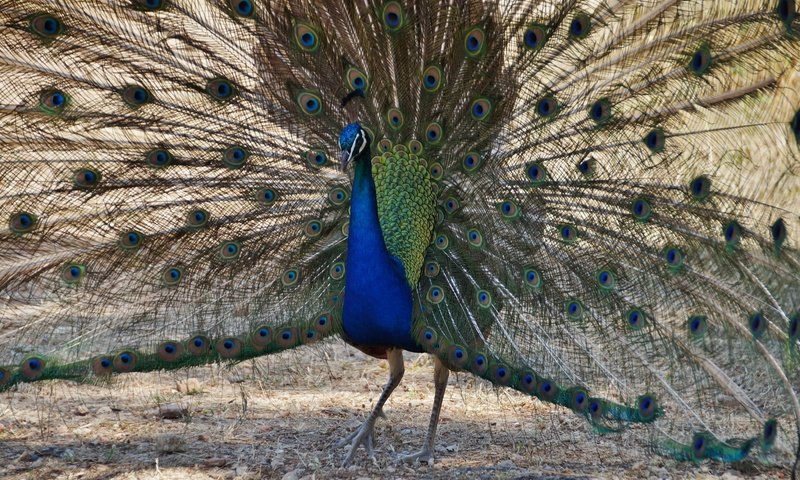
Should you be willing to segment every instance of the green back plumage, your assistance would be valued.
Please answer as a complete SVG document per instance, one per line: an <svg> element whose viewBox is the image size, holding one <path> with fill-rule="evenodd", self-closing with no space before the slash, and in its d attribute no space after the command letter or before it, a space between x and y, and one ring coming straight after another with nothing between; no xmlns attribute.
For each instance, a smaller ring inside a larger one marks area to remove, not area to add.
<svg viewBox="0 0 800 480"><path fill-rule="evenodd" d="M221 0L17 2L0 1L0 164L0 216L7 224L0 234L0 388L47 378L81 378L251 358L341 333L350 192L348 175L336 169L337 137L343 125L356 120L371 131L380 220L388 250L403 261L415 301L414 334L421 346L449 366L572 409L603 433L619 432L631 423L648 424L642 442L673 458L736 461L751 453L780 462L797 450L800 421L798 346L800 315L800 226L800 90L797 4L792 0L724 2L677 0L659 2L478 0L465 2L343 0L234 2ZM341 108L341 100L356 89L364 93Z"/></svg>
<svg viewBox="0 0 800 480"><path fill-rule="evenodd" d="M435 186L431 178L427 161L421 156L422 145L417 141L413 141L407 146L402 144L393 146L388 140L383 140L378 148L387 150L379 157L372 158L372 170L375 181L379 220L388 252L400 259L405 268L406 277L412 288L416 288L421 274L425 251L430 242L435 216Z"/></svg>

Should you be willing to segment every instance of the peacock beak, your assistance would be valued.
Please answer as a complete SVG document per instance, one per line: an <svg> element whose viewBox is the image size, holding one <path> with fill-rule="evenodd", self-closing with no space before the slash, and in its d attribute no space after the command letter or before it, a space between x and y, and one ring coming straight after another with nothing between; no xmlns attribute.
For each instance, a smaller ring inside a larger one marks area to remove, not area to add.
<svg viewBox="0 0 800 480"><path fill-rule="evenodd" d="M350 161L351 157L350 152L347 151L343 149L340 155L340 168L342 172L345 172Z"/></svg>

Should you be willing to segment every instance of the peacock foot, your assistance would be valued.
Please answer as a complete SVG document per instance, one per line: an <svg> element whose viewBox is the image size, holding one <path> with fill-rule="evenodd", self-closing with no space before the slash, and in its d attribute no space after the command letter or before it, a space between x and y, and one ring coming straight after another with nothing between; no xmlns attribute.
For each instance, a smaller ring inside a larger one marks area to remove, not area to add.
<svg viewBox="0 0 800 480"><path fill-rule="evenodd" d="M400 455L399 457L400 461L410 463L414 463L418 462L422 463L426 463L430 466L433 466L434 462L434 458L432 450L426 447L420 451L416 453L407 455Z"/></svg>
<svg viewBox="0 0 800 480"><path fill-rule="evenodd" d="M362 425L337 443L335 447L340 448L348 444L350 445L348 453L342 464L342 468L348 466L352 460L359 446L362 445L371 459L375 462L375 457L373 448L374 428L374 420L367 419Z"/></svg>

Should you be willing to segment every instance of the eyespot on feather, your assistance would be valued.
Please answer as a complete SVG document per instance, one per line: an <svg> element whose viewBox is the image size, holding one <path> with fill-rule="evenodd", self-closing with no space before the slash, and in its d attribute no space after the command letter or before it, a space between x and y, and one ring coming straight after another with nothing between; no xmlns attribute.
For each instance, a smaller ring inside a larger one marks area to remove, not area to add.
<svg viewBox="0 0 800 480"><path fill-rule="evenodd" d="M474 100L471 104L470 109L470 113L473 119L480 121L484 121L488 119L493 109L493 104L489 98L481 97Z"/></svg>
<svg viewBox="0 0 800 480"><path fill-rule="evenodd" d="M147 89L139 85L129 85L122 90L121 94L124 101L131 107L136 108L150 102L153 97Z"/></svg>
<svg viewBox="0 0 800 480"><path fill-rule="evenodd" d="M320 236L322 232L322 224L320 220L316 219L312 219L307 222L304 227L303 230L304 235L309 238L316 238Z"/></svg>
<svg viewBox="0 0 800 480"><path fill-rule="evenodd" d="M370 86L370 83L365 73L361 70L355 67L349 67L345 73L345 81L350 90L360 90L363 92L367 92Z"/></svg>
<svg viewBox="0 0 800 480"><path fill-rule="evenodd" d="M691 181L689 186L689 190L691 195L694 200L698 201L702 201L706 199L710 195L711 191L711 181L708 177L704 176L698 176Z"/></svg>
<svg viewBox="0 0 800 480"><path fill-rule="evenodd" d="M86 267L81 264L69 264L62 268L61 273L61 278L66 284L70 285L74 285L78 283L85 277L86 273Z"/></svg>
<svg viewBox="0 0 800 480"><path fill-rule="evenodd" d="M449 237L444 234L440 234L435 236L434 240L434 244L437 249L441 250L445 250L448 248L449 244Z"/></svg>
<svg viewBox="0 0 800 480"><path fill-rule="evenodd" d="M439 274L440 270L440 266L438 262L434 261L429 261L425 263L424 272L425 276L429 278L435 278Z"/></svg>
<svg viewBox="0 0 800 480"><path fill-rule="evenodd" d="M305 158L309 166L315 169L319 169L325 166L328 162L328 157L325 151L320 149L312 149L304 153Z"/></svg>
<svg viewBox="0 0 800 480"><path fill-rule="evenodd" d="M298 335L298 331L297 327L289 327L281 330L277 335L275 339L277 345L284 349L288 349L293 347L297 345L299 341Z"/></svg>
<svg viewBox="0 0 800 480"><path fill-rule="evenodd" d="M539 270L533 267L526 267L523 272L523 278L527 286L534 289L539 289L542 287L543 281L541 274Z"/></svg>
<svg viewBox="0 0 800 480"><path fill-rule="evenodd" d="M534 51L538 51L543 47L547 40L547 27L543 25L531 24L525 31L523 34L523 46L529 50Z"/></svg>
<svg viewBox="0 0 800 480"><path fill-rule="evenodd" d="M290 286L294 285L299 281L300 277L300 271L296 268L288 269L282 274L281 279L284 286Z"/></svg>
<svg viewBox="0 0 800 480"><path fill-rule="evenodd" d="M242 167L248 159L250 154L245 148L238 146L231 146L226 149L223 154L223 164L228 168L233 169L237 169Z"/></svg>
<svg viewBox="0 0 800 480"><path fill-rule="evenodd" d="M113 358L108 356L100 356L92 360L91 364L93 373L97 376L108 376L112 374L114 370L113 367Z"/></svg>
<svg viewBox="0 0 800 480"><path fill-rule="evenodd" d="M329 271L330 277L335 280L340 280L344 277L345 273L345 262L335 262L331 267Z"/></svg>
<svg viewBox="0 0 800 480"><path fill-rule="evenodd" d="M216 78L209 81L206 86L206 92L215 99L221 101L225 101L230 99L236 94L236 90L232 83L226 79L222 78Z"/></svg>
<svg viewBox="0 0 800 480"><path fill-rule="evenodd" d="M132 252L137 250L141 247L143 240L143 235L139 232L134 230L130 230L121 233L119 237L118 243L120 247L124 250Z"/></svg>
<svg viewBox="0 0 800 480"><path fill-rule="evenodd" d="M166 286L171 287L178 285L182 280L184 275L183 268L179 266L170 266L165 268L162 272L161 277L162 281Z"/></svg>
<svg viewBox="0 0 800 480"><path fill-rule="evenodd" d="M464 37L464 46L467 57L474 58L478 57L484 53L486 49L486 33L481 27L473 27L467 31Z"/></svg>
<svg viewBox="0 0 800 480"><path fill-rule="evenodd" d="M312 116L319 115L323 110L322 99L316 94L309 91L302 91L296 97L296 101L302 113Z"/></svg>
<svg viewBox="0 0 800 480"><path fill-rule="evenodd" d="M423 70L422 79L423 88L426 92L431 93L438 91L443 86L444 75L440 67L433 65L429 65Z"/></svg>
<svg viewBox="0 0 800 480"><path fill-rule="evenodd" d="M389 128L395 131L399 130L403 127L404 123L404 119L403 114L398 108L392 108L388 110L386 116L386 120Z"/></svg>
<svg viewBox="0 0 800 480"><path fill-rule="evenodd" d="M491 371L490 376L494 383L501 386L507 386L511 381L513 377L511 370L505 365L501 364L495 364L491 366Z"/></svg>
<svg viewBox="0 0 800 480"><path fill-rule="evenodd" d="M182 344L178 342L168 340L159 344L156 350L156 353L159 359L168 363L172 363L180 359L184 352L184 348Z"/></svg>
<svg viewBox="0 0 800 480"><path fill-rule="evenodd" d="M573 39L583 39L589 34L592 24L591 19L586 13L578 12L573 18L569 26L569 36Z"/></svg>
<svg viewBox="0 0 800 480"><path fill-rule="evenodd" d="M257 190L256 191L254 196L257 202L263 206L270 206L275 203L278 196L277 192L273 189L268 187L264 187Z"/></svg>
<svg viewBox="0 0 800 480"><path fill-rule="evenodd" d="M445 295L444 294L444 290L440 287L436 285L432 285L428 290L426 297L427 301L433 304L437 304L441 303L444 299Z"/></svg>
<svg viewBox="0 0 800 480"><path fill-rule="evenodd" d="M196 209L189 211L186 217L186 224L188 228L195 229L201 229L207 226L211 216L209 212L203 209Z"/></svg>
<svg viewBox="0 0 800 480"><path fill-rule="evenodd" d="M673 272L678 271L683 265L685 260L683 252L679 248L671 246L664 249L662 255L668 266Z"/></svg>
<svg viewBox="0 0 800 480"><path fill-rule="evenodd" d="M560 390L558 386L552 381L548 379L542 379L537 383L536 395L541 399L545 401L552 402L559 396Z"/></svg>
<svg viewBox="0 0 800 480"><path fill-rule="evenodd" d="M651 218L652 212L652 206L648 199L642 198L637 198L632 202L631 207L631 211L635 219L640 222L645 222Z"/></svg>
<svg viewBox="0 0 800 480"><path fill-rule="evenodd" d="M236 260L240 257L241 251L241 246L240 242L236 241L226 241L219 246L217 250L217 256L220 261L227 262L231 262Z"/></svg>
<svg viewBox="0 0 800 480"><path fill-rule="evenodd" d="M242 351L242 341L235 337L227 337L219 340L216 344L216 350L220 357L224 359L231 359L238 358Z"/></svg>
<svg viewBox="0 0 800 480"><path fill-rule="evenodd" d="M163 168L170 165L173 162L174 158L170 152L166 150L162 149L155 149L148 152L145 156L145 160L148 166L155 168Z"/></svg>
<svg viewBox="0 0 800 480"><path fill-rule="evenodd" d="M597 101L590 107L589 116L597 125L602 125L608 122L611 117L612 107L610 101L604 98Z"/></svg>
<svg viewBox="0 0 800 480"><path fill-rule="evenodd" d="M19 212L11 215L9 219L9 227L12 232L19 235L25 234L31 232L36 226L38 222L38 218L33 214L26 212Z"/></svg>
<svg viewBox="0 0 800 480"><path fill-rule="evenodd" d="M688 65L690 71L696 75L701 76L708 72L713 62L711 51L709 45L703 44L693 53Z"/></svg>
<svg viewBox="0 0 800 480"><path fill-rule="evenodd" d="M136 367L138 363L138 356L135 352L129 351L123 351L116 355L113 360L113 365L114 371L121 373L125 373L133 371Z"/></svg>
<svg viewBox="0 0 800 480"><path fill-rule="evenodd" d="M465 172L471 173L477 170L482 164L482 158L478 152L473 151L466 153L462 160L462 166Z"/></svg>
<svg viewBox="0 0 800 480"><path fill-rule="evenodd" d="M314 53L319 49L320 43L320 39L319 35L314 27L307 23L297 22L293 28L293 36L295 44L302 50L309 53Z"/></svg>
<svg viewBox="0 0 800 480"><path fill-rule="evenodd" d="M693 315L688 318L687 324L687 328L690 338L699 339L703 337L707 331L708 328L707 317L702 315Z"/></svg>
<svg viewBox="0 0 800 480"><path fill-rule="evenodd" d="M39 356L31 356L23 360L18 370L26 380L34 380L41 377L47 364L46 360Z"/></svg>
<svg viewBox="0 0 800 480"><path fill-rule="evenodd" d="M631 329L636 330L640 330L645 326L646 322L646 317L645 312L638 308L635 308L630 310L625 314L625 318L628 325Z"/></svg>
<svg viewBox="0 0 800 480"><path fill-rule="evenodd" d="M228 0L229 7L235 16L246 18L252 18L255 12L255 8L254 4L252 0Z"/></svg>
<svg viewBox="0 0 800 480"><path fill-rule="evenodd" d="M187 349L189 353L195 356L201 356L205 355L209 353L211 349L211 345L210 341L208 337L204 335L196 335L191 338L187 344Z"/></svg>
<svg viewBox="0 0 800 480"><path fill-rule="evenodd" d="M64 32L64 25L58 17L46 13L43 13L32 16L29 22L29 28L31 32L44 39L51 40Z"/></svg>
<svg viewBox="0 0 800 480"><path fill-rule="evenodd" d="M134 5L140 9L150 11L160 10L166 7L168 0L133 0Z"/></svg>
<svg viewBox="0 0 800 480"><path fill-rule="evenodd" d="M443 128L439 123L435 122L430 122L427 126L425 130L425 138L428 144L432 145L436 145L440 143L442 139L443 135Z"/></svg>
<svg viewBox="0 0 800 480"><path fill-rule="evenodd" d="M405 17L403 9L399 2L395 1L390 1L384 4L381 14L381 18L384 25L388 31L393 33L399 31L404 25L405 21Z"/></svg>
<svg viewBox="0 0 800 480"><path fill-rule="evenodd" d="M73 176L73 183L76 188L81 189L91 189L97 186L101 180L101 174L96 170L89 168L83 168L76 171Z"/></svg>
<svg viewBox="0 0 800 480"><path fill-rule="evenodd" d="M46 90L40 94L39 108L46 113L55 115L63 112L70 102L70 97L62 91L57 89L52 89L50 90Z"/></svg>
<svg viewBox="0 0 800 480"><path fill-rule="evenodd" d="M462 347L458 345L451 345L447 350L447 357L449 365L454 368L459 369L463 369L469 362L469 356L466 350Z"/></svg>
<svg viewBox="0 0 800 480"><path fill-rule="evenodd" d="M501 215L504 219L510 220L519 217L520 213L520 209L514 201L510 200L504 200L498 205Z"/></svg>
<svg viewBox="0 0 800 480"><path fill-rule="evenodd" d="M536 390L537 387L536 376L533 372L524 372L520 377L518 381L519 384L524 391L529 394L533 394Z"/></svg>
<svg viewBox="0 0 800 480"><path fill-rule="evenodd" d="M487 358L485 354L481 353L476 353L478 354L474 355L470 363L470 370L475 374L479 376L483 376L487 372L489 367L489 363Z"/></svg>
<svg viewBox="0 0 800 480"><path fill-rule="evenodd" d="M315 318L312 327L317 333L321 335L325 335L331 332L334 326L332 313L328 312L322 312Z"/></svg>
<svg viewBox="0 0 800 480"><path fill-rule="evenodd" d="M256 328L253 332L250 337L253 345L257 350L262 351L272 342L273 338L273 330L267 325L263 325Z"/></svg>

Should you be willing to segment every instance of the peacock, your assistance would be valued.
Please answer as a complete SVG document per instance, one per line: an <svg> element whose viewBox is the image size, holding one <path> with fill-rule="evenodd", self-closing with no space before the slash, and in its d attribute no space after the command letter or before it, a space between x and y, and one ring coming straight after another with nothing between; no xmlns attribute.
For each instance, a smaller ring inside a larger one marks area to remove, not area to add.
<svg viewBox="0 0 800 480"><path fill-rule="evenodd" d="M363 448L372 455L376 420L404 375L403 351L428 353L433 358L435 397L422 449L401 459L432 463L440 410L450 372L465 372L583 416L599 435L633 434L642 449L680 460L734 462L750 457L796 469L800 450L800 71L800 18L795 0L317 0L0 0L0 311L0 389L13 391L25 383L60 379L110 383L118 374L176 369L218 362L238 362L338 337L369 355L388 360L389 379L364 424L342 440L347 466Z"/></svg>

